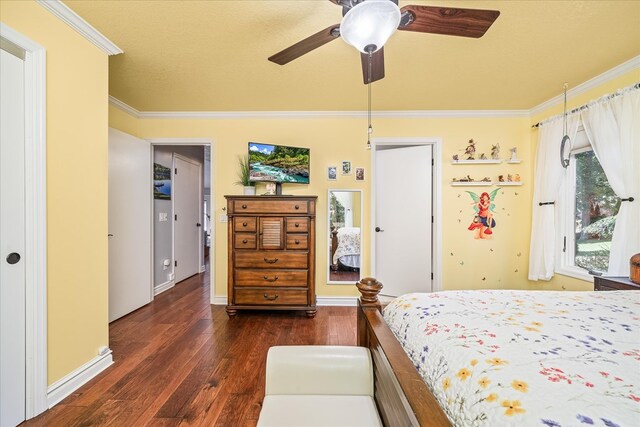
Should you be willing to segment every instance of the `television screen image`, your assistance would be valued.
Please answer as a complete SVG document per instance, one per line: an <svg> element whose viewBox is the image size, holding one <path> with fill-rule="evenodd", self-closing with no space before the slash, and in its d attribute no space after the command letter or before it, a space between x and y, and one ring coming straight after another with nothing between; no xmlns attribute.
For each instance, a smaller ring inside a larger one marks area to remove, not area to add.
<svg viewBox="0 0 640 427"><path fill-rule="evenodd" d="M309 184L310 156L310 148L303 148L273 145L249 142L249 180L253 182L268 182Z"/></svg>

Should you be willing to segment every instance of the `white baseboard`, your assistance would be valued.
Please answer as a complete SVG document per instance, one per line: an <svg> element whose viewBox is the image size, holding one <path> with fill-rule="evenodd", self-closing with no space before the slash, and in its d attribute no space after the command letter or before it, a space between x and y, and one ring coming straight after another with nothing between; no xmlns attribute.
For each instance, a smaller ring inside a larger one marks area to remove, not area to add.
<svg viewBox="0 0 640 427"><path fill-rule="evenodd" d="M317 297L317 306L357 306L358 297Z"/></svg>
<svg viewBox="0 0 640 427"><path fill-rule="evenodd" d="M171 280L166 282L159 285L155 286L154 291L154 296L156 296L165 291L174 287L175 285L175 280Z"/></svg>
<svg viewBox="0 0 640 427"><path fill-rule="evenodd" d="M49 386L47 390L47 403L49 408L51 408L114 363L111 350L107 349L105 353L96 357Z"/></svg>
<svg viewBox="0 0 640 427"><path fill-rule="evenodd" d="M213 305L227 305L227 297L225 296L223 297L214 297L213 301Z"/></svg>
<svg viewBox="0 0 640 427"><path fill-rule="evenodd" d="M317 297L317 306L356 306L357 304L358 297ZM213 305L227 305L227 297L215 297L214 300Z"/></svg>

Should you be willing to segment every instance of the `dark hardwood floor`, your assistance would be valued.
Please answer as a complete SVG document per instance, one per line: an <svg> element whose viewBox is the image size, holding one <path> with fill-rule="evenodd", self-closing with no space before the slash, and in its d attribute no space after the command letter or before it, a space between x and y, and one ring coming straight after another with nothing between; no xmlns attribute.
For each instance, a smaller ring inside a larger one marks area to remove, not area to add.
<svg viewBox="0 0 640 427"><path fill-rule="evenodd" d="M264 396L265 365L267 348L276 345L308 345L313 344L356 345L356 307L319 307L316 318L308 319L304 312L259 312L241 311L233 320L227 317L223 306L209 305L209 273L202 273L186 280L160 295L150 304L110 324L110 345L116 363L49 411L21 425L31 426L255 426Z"/></svg>

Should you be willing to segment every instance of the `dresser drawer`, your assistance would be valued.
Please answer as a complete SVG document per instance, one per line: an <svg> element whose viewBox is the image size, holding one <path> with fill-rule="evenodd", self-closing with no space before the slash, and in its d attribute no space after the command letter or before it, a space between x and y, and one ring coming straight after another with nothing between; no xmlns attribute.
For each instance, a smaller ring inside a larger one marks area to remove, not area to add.
<svg viewBox="0 0 640 427"><path fill-rule="evenodd" d="M266 268L275 269L279 268L308 269L308 254L304 252L262 251L243 251L235 254L235 261L234 266L237 268Z"/></svg>
<svg viewBox="0 0 640 427"><path fill-rule="evenodd" d="M297 290L273 288L267 288L263 289L235 289L235 304L242 305L307 305L307 290Z"/></svg>
<svg viewBox="0 0 640 427"><path fill-rule="evenodd" d="M306 287L308 270L283 270L261 269L235 269L235 286L288 287Z"/></svg>
<svg viewBox="0 0 640 427"><path fill-rule="evenodd" d="M256 249L256 236L255 232L253 233L234 233L234 247L237 249Z"/></svg>
<svg viewBox="0 0 640 427"><path fill-rule="evenodd" d="M308 203L305 201L288 201L284 200L280 201L262 200L235 200L233 203L233 213L255 213L266 214L287 213L304 214L308 213Z"/></svg>
<svg viewBox="0 0 640 427"><path fill-rule="evenodd" d="M256 230L256 226L257 222L255 217L234 217L233 221L234 221L234 231L255 232Z"/></svg>
<svg viewBox="0 0 640 427"><path fill-rule="evenodd" d="M286 220L286 232L308 232L309 228L309 219L301 217L288 217Z"/></svg>
<svg viewBox="0 0 640 427"><path fill-rule="evenodd" d="M308 234L293 234L289 233L286 237L286 249L291 250L306 250L308 247Z"/></svg>

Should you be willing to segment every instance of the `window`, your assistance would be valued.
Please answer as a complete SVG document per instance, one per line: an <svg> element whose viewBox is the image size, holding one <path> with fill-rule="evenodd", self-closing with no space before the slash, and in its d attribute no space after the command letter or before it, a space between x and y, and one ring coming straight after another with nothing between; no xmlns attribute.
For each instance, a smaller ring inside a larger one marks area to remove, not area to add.
<svg viewBox="0 0 640 427"><path fill-rule="evenodd" d="M559 221L559 243L561 250L559 254L558 273L591 280L589 273L602 273L608 270L611 241L616 218L621 202L611 188L603 170L583 131L579 131L574 144L568 169L558 205Z"/></svg>

